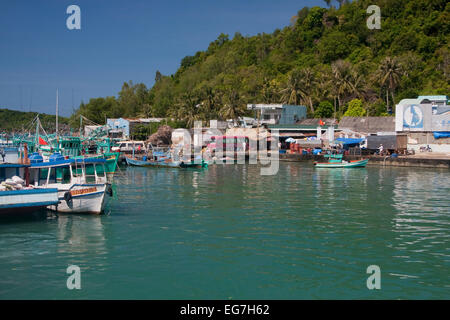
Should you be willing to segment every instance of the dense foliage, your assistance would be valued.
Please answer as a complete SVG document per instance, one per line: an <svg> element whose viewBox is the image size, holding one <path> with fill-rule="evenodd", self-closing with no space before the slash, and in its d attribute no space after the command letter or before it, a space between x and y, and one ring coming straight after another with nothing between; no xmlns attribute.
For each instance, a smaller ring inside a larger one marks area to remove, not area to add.
<svg viewBox="0 0 450 320"><path fill-rule="evenodd" d="M365 115L366 114L366 110L363 107L362 101L359 99L354 99L349 102L347 110L344 114L344 116L353 117L361 117Z"/></svg>
<svg viewBox="0 0 450 320"><path fill-rule="evenodd" d="M26 132L30 130L34 131L34 125L32 128L32 123L38 113L34 112L24 112L6 109L0 109L0 127L3 131L8 132ZM54 133L56 126L56 117L53 115L41 114L43 113L39 114L39 118L44 129L49 133ZM58 117L59 128L62 132L68 130L69 119L64 117Z"/></svg>
<svg viewBox="0 0 450 320"><path fill-rule="evenodd" d="M246 37L237 32L232 39L223 33L205 50L184 58L177 72L169 77L156 72L154 87L148 89L142 84L125 83L117 98L113 97L92 99L86 104L82 104L72 119L76 125L77 115L81 113L96 122L103 123L106 117L135 116L172 117L191 127L194 120L227 119L246 114L246 103L285 103L306 105L310 116L330 116L330 109L339 118L345 113L351 100L359 98L368 115L386 115L398 101L404 98L414 98L421 94L449 94L450 61L449 38L450 3L445 0L356 0L352 2L339 1L340 7L323 7L303 8L292 18L289 26L272 33ZM377 4L381 9L381 30L370 30L365 23L369 15L366 11L371 4ZM331 1L324 1L323 6L329 5Z"/></svg>

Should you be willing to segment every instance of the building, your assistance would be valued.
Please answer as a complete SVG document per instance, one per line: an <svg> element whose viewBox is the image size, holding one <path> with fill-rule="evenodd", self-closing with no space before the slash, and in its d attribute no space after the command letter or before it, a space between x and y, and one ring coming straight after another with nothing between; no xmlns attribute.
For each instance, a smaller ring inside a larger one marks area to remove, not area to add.
<svg viewBox="0 0 450 320"><path fill-rule="evenodd" d="M85 126L84 127L84 134L85 136L89 136L89 135L97 130L98 130L104 126L96 125L87 125Z"/></svg>
<svg viewBox="0 0 450 320"><path fill-rule="evenodd" d="M421 103L431 103L432 105L441 106L445 106L447 105L448 97L443 95L437 95L433 96L420 96L417 98L420 102Z"/></svg>
<svg viewBox="0 0 450 320"><path fill-rule="evenodd" d="M111 129L111 133L116 135L121 131L124 138L131 138L135 126L141 124L148 125L152 123L158 123L165 119L162 118L118 118L114 119L107 119L107 124Z"/></svg>
<svg viewBox="0 0 450 320"><path fill-rule="evenodd" d="M247 107L248 110L253 110L259 113L259 117L255 115L255 118L259 118L259 124L276 125L293 125L298 121L306 118L307 114L307 108L304 106L293 105L277 104L248 104Z"/></svg>
<svg viewBox="0 0 450 320"><path fill-rule="evenodd" d="M227 121L214 120L210 120L210 128L216 128L220 130L226 130L229 126Z"/></svg>
<svg viewBox="0 0 450 320"><path fill-rule="evenodd" d="M344 132L352 132L359 133L365 135L375 134L378 135L395 135L395 117L343 117L339 123L339 129Z"/></svg>
<svg viewBox="0 0 450 320"><path fill-rule="evenodd" d="M446 104L447 100L447 96L421 96L416 99L403 99L396 105L395 130L397 134L403 133L408 135L408 149L418 150L422 147L430 146L432 151L441 152L450 152L450 138L438 138L444 133L450 132L450 105Z"/></svg>

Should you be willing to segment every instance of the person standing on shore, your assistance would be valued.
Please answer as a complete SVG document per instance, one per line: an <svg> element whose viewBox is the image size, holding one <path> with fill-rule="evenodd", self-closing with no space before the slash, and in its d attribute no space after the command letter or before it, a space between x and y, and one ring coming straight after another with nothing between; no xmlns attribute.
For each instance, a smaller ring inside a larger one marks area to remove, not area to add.
<svg viewBox="0 0 450 320"><path fill-rule="evenodd" d="M6 154L4 148L0 148L0 154L2 157L2 161L5 162L5 158Z"/></svg>
<svg viewBox="0 0 450 320"><path fill-rule="evenodd" d="M383 152L384 148L382 144L380 144L379 151L379 155L382 156L383 154Z"/></svg>

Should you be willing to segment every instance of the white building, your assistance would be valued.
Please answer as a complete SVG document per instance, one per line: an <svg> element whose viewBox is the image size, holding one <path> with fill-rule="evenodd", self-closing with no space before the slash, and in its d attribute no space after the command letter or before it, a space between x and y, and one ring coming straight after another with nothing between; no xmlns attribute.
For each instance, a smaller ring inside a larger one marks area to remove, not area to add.
<svg viewBox="0 0 450 320"><path fill-rule="evenodd" d="M441 137L450 131L450 105L446 104L447 100L447 96L421 96L416 99L403 99L396 105L395 122L395 131L398 133L408 133L408 149L418 150L422 147L430 146L433 151L440 152L450 152L450 138Z"/></svg>

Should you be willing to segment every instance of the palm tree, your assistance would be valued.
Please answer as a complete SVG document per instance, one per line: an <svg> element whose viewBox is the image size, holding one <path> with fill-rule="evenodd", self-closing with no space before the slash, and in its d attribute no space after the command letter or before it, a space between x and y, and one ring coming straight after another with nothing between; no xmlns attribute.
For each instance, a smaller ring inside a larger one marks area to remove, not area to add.
<svg viewBox="0 0 450 320"><path fill-rule="evenodd" d="M236 88L231 88L223 95L222 99L223 105L219 112L222 118L226 120L229 119L233 119L234 122L238 117L243 115L245 111L243 107L242 101L240 96Z"/></svg>
<svg viewBox="0 0 450 320"><path fill-rule="evenodd" d="M193 127L195 121L199 120L199 101L195 96L190 93L184 93L181 97L176 105L177 108L173 111L172 115L179 120L185 121L187 127Z"/></svg>
<svg viewBox="0 0 450 320"><path fill-rule="evenodd" d="M282 103L293 104L297 105L300 99L301 83L300 85L301 79L300 80L301 76L299 69L295 69L291 71L289 75L284 89L282 89L280 93L282 94L281 99Z"/></svg>
<svg viewBox="0 0 450 320"><path fill-rule="evenodd" d="M197 93L198 99L200 102L200 109L199 111L204 121L205 120L209 120L217 118L218 114L217 106L218 104L218 97L215 91L209 86L203 86Z"/></svg>
<svg viewBox="0 0 450 320"><path fill-rule="evenodd" d="M351 71L349 79L348 78L351 93L356 95L359 99L363 99L365 93L367 88L364 79L364 77L360 74L353 68L353 70Z"/></svg>
<svg viewBox="0 0 450 320"><path fill-rule="evenodd" d="M352 70L352 66L349 62L341 60L332 63L332 79L331 77L332 85L331 83L334 98L337 99L338 105L338 110L340 110L343 101L350 92L352 92L351 80Z"/></svg>
<svg viewBox="0 0 450 320"><path fill-rule="evenodd" d="M403 74L402 66L397 58L386 57L381 63L375 75L381 86L386 88L386 99L387 111L389 108L389 104L388 93L390 92L393 104L395 101L394 93L400 81L400 79Z"/></svg>
<svg viewBox="0 0 450 320"><path fill-rule="evenodd" d="M142 106L142 110L141 111L137 116L143 118L150 118L152 115L152 111L153 107L149 104L148 103L144 103Z"/></svg>
<svg viewBox="0 0 450 320"><path fill-rule="evenodd" d="M311 112L314 113L313 100L313 96L315 93L315 88L316 82L314 78L314 74L311 68L307 68L303 69L293 69L289 75L287 83L285 88L281 91L282 95L281 99L282 103L293 104L297 105L302 101L310 106Z"/></svg>
<svg viewBox="0 0 450 320"><path fill-rule="evenodd" d="M312 69L308 67L309 68L302 69L300 73L301 78L300 83L300 94L304 103L309 104L312 114L314 114L313 98L316 94L317 92L316 81L314 75L314 73Z"/></svg>
<svg viewBox="0 0 450 320"><path fill-rule="evenodd" d="M278 98L275 96L277 95L273 85L272 84L269 79L270 78L264 77L263 82L261 88L262 101L265 103L271 103Z"/></svg>
<svg viewBox="0 0 450 320"><path fill-rule="evenodd" d="M317 73L318 74L317 79L317 95L319 98L318 100L328 99L329 98L333 99L334 109L334 117L336 120L336 113L337 109L336 104L338 93L337 86L334 85L333 72L332 74L331 69L319 69Z"/></svg>

